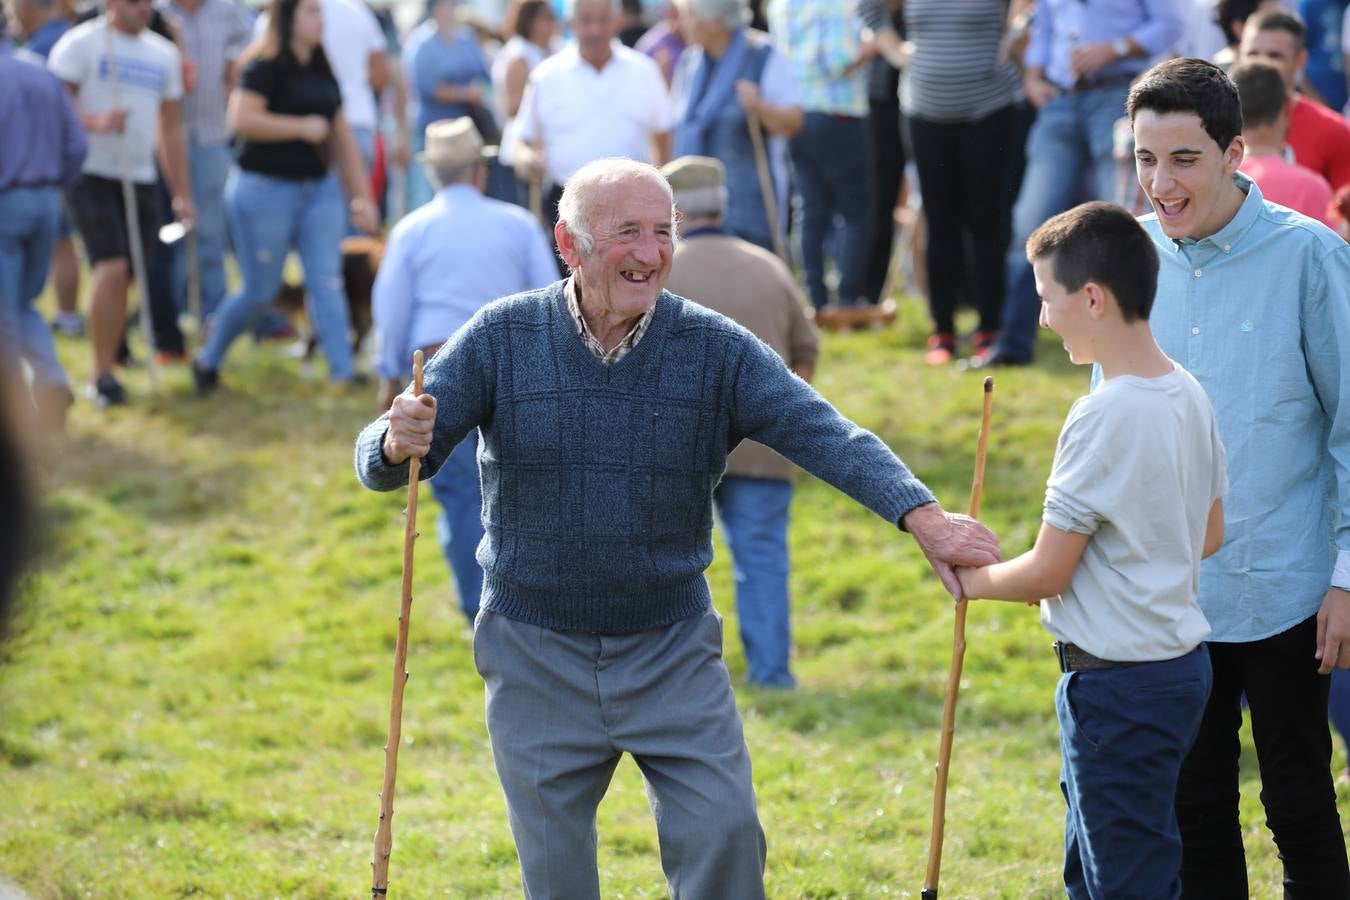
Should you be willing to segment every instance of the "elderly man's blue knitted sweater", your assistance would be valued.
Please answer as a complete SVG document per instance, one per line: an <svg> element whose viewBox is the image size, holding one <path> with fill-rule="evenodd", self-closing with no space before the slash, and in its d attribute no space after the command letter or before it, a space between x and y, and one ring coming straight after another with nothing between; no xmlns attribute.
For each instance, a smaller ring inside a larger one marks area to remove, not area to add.
<svg viewBox="0 0 1350 900"><path fill-rule="evenodd" d="M848 420L788 369L771 349L729 318L663 291L646 334L624 359L605 366L584 347L567 312L563 281L546 288L490 303L452 337L426 367L425 388L437 401L435 436L421 473L429 478L468 431L479 427L485 537L476 554L485 574L482 605L495 613L551 629L619 633L658 628L707 609L711 596L703 573L712 560L712 495L730 451L745 437L764 443L893 523L934 496L878 438ZM362 483L377 491L407 486L408 464L388 465L381 450L388 416L368 425L356 442L356 467Z"/></svg>

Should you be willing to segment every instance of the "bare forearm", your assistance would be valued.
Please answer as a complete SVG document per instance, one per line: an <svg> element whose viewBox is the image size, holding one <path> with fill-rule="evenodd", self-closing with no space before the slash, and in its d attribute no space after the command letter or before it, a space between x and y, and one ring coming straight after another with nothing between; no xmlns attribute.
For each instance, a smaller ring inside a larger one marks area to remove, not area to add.
<svg viewBox="0 0 1350 900"><path fill-rule="evenodd" d="M651 141L653 160L653 164L658 167L665 165L671 159L673 148L673 140L671 132L659 132L651 135Z"/></svg>
<svg viewBox="0 0 1350 900"><path fill-rule="evenodd" d="M1036 551L1032 550L1006 562L963 572L962 582L968 597L975 598L1024 602L1039 600L1060 593L1062 586L1051 584L1052 579L1046 576L1044 566L1037 566Z"/></svg>
<svg viewBox="0 0 1350 900"><path fill-rule="evenodd" d="M773 135L785 138L792 138L800 129L804 121L804 112L801 107L779 105L762 102L759 107L758 115L763 125Z"/></svg>
<svg viewBox="0 0 1350 900"><path fill-rule="evenodd" d="M229 123L232 131L236 137L246 140L265 143L304 140L304 117L260 111L232 116Z"/></svg>
<svg viewBox="0 0 1350 900"><path fill-rule="evenodd" d="M158 139L162 150L161 162L165 179L168 184L172 197L191 197L191 191L188 173L186 140L182 127L162 129Z"/></svg>
<svg viewBox="0 0 1350 900"><path fill-rule="evenodd" d="M370 203L370 192L365 165L356 141L349 128L344 125L338 128L334 148L337 163L349 200L354 203L358 201Z"/></svg>

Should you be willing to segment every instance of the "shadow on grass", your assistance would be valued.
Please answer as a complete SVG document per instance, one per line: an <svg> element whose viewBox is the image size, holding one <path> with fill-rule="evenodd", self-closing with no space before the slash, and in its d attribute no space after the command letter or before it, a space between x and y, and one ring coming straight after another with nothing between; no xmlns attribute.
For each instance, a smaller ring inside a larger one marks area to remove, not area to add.
<svg viewBox="0 0 1350 900"><path fill-rule="evenodd" d="M86 433L73 438L67 450L60 475L63 487L103 501L120 514L161 523L190 524L212 518L231 502L231 498L246 492L256 469L243 463L233 463L212 455L189 461L133 441L110 440L100 435ZM74 519L84 514L78 502L72 502L64 490L46 507L46 526L60 534L69 531Z"/></svg>

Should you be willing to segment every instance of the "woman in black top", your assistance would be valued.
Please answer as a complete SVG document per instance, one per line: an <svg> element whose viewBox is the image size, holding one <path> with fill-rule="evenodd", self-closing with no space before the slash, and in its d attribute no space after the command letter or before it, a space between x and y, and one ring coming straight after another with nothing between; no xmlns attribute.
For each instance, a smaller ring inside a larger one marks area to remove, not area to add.
<svg viewBox="0 0 1350 900"><path fill-rule="evenodd" d="M343 290L340 247L346 224L345 198L329 165L334 162L347 186L352 221L365 232L375 233L379 226L362 159L341 107L341 92L322 48L323 19L319 0L273 0L265 36L245 53L245 68L229 102L228 121L238 140L236 162L226 186L226 208L244 287L222 304L192 371L199 393L215 387L218 369L234 338L243 333L277 296L288 251L293 247L299 252L306 279L309 319L334 381L349 381L354 375L347 300Z"/></svg>

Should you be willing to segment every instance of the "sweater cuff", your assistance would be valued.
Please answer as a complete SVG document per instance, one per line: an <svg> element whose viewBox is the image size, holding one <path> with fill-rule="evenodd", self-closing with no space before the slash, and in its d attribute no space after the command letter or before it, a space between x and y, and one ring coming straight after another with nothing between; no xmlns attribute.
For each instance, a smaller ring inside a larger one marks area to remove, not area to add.
<svg viewBox="0 0 1350 900"><path fill-rule="evenodd" d="M363 431L357 443L356 456L356 465L358 477L364 486L375 491L389 491L408 484L410 460L397 465L391 465L385 458L382 448L384 438L387 433L387 425L382 421L377 421Z"/></svg>
<svg viewBox="0 0 1350 900"><path fill-rule="evenodd" d="M901 531L906 531L903 522L904 516L917 507L938 503L937 499L927 487L916 478L911 477L897 485L888 499L892 507L891 513L882 516L895 524Z"/></svg>

